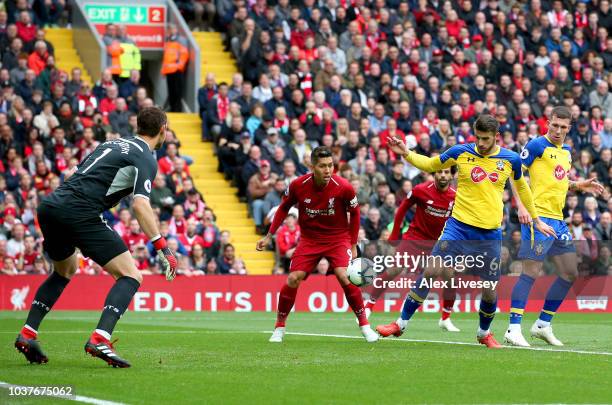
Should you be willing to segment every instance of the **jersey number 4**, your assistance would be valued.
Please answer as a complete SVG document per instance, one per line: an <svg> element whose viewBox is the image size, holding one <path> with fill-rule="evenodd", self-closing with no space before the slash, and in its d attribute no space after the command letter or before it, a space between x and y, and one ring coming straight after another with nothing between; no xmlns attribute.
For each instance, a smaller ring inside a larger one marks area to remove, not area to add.
<svg viewBox="0 0 612 405"><path fill-rule="evenodd" d="M104 149L100 156L99 156L86 168L82 171L83 174L90 170L95 164L111 152L112 152L112 149L110 148L106 148L108 149Z"/></svg>

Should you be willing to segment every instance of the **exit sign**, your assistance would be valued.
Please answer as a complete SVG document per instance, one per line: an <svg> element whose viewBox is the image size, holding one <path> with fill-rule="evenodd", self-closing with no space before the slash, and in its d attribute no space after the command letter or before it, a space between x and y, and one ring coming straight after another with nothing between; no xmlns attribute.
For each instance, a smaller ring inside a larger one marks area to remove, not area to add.
<svg viewBox="0 0 612 405"><path fill-rule="evenodd" d="M85 12L88 19L95 27L98 32L101 36L105 34L105 25L111 23L125 25L127 30L127 36L131 38L140 49L159 49L163 48L165 34L166 12L166 6L161 4L143 5L116 3L118 4L107 3L103 4L89 3L85 5Z"/></svg>
<svg viewBox="0 0 612 405"><path fill-rule="evenodd" d="M93 24L104 24L108 23L125 24L161 24L165 23L166 10L165 5L137 6L139 5L85 4L85 11L88 18Z"/></svg>

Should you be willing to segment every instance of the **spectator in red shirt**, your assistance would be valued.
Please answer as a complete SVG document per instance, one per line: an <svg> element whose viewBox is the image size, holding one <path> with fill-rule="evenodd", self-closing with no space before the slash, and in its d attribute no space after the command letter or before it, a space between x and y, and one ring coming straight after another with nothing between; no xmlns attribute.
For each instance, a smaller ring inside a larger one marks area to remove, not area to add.
<svg viewBox="0 0 612 405"><path fill-rule="evenodd" d="M119 211L119 221L112 228L122 237L128 233L131 220L131 214L129 210L124 208Z"/></svg>
<svg viewBox="0 0 612 405"><path fill-rule="evenodd" d="M465 22L459 19L457 13L454 9L449 9L447 19L445 24L448 32L448 35L457 38L459 38L460 29L465 26Z"/></svg>
<svg viewBox="0 0 612 405"><path fill-rule="evenodd" d="M40 253L36 249L36 243L34 235L26 235L24 239L24 248L15 258L17 262L16 266L19 271L23 273L35 273L34 264L36 259L40 257Z"/></svg>
<svg viewBox="0 0 612 405"><path fill-rule="evenodd" d="M106 97L101 100L99 110L103 115L106 124L108 122L108 117L110 113L116 110L116 101L118 94L118 87L114 84L107 88Z"/></svg>
<svg viewBox="0 0 612 405"><path fill-rule="evenodd" d="M451 65L456 76L462 79L468 75L468 71L469 61L466 61L463 51L457 51L453 59L453 63Z"/></svg>
<svg viewBox="0 0 612 405"><path fill-rule="evenodd" d="M19 21L16 22L16 24L18 35L23 41L25 43L31 42L35 39L37 31L37 26L32 23L30 15L28 11L22 11L19 15Z"/></svg>
<svg viewBox="0 0 612 405"><path fill-rule="evenodd" d="M379 133L380 143L380 147L383 148L388 149L391 161L396 159L395 153L390 150L387 146L388 138L391 137L399 137L402 141L402 142L406 143L406 136L403 131L397 128L397 124L396 120L391 118L387 122L387 128Z"/></svg>
<svg viewBox="0 0 612 405"><path fill-rule="evenodd" d="M276 241L280 258L285 272L289 272L289 265L300 238L300 229L298 224L297 226L297 219L294 213L290 213L285 220L285 223L278 229L276 236Z"/></svg>
<svg viewBox="0 0 612 405"><path fill-rule="evenodd" d="M187 220L187 228L185 233L178 235L178 239L180 243L184 246L189 255L194 245L198 244L204 246L204 241L202 237L196 233L199 223L196 219L192 217Z"/></svg>
<svg viewBox="0 0 612 405"><path fill-rule="evenodd" d="M135 218L130 221L129 232L123 235L123 239L125 243L129 249L131 253L134 253L137 246L142 245L146 245L148 240L145 234L141 230L138 222Z"/></svg>
<svg viewBox="0 0 612 405"><path fill-rule="evenodd" d="M178 155L178 151L176 143L168 143L166 147L166 156L162 157L158 161L159 172L165 176L170 175L174 170L174 160Z"/></svg>
<svg viewBox="0 0 612 405"><path fill-rule="evenodd" d="M186 230L186 225L185 214L183 206L179 204L176 204L173 209L172 213L172 217L169 222L168 226L168 230L169 234L173 236L177 236L183 234Z"/></svg>
<svg viewBox="0 0 612 405"><path fill-rule="evenodd" d="M314 38L315 34L308 26L307 22L303 19L299 19L296 25L296 29L291 32L291 39L290 44L293 46L298 46L301 50L305 49L306 38L310 37Z"/></svg>
<svg viewBox="0 0 612 405"><path fill-rule="evenodd" d="M37 76L44 70L47 65L49 54L47 50L47 46L44 41L37 41L34 50L28 58L28 67L34 71Z"/></svg>

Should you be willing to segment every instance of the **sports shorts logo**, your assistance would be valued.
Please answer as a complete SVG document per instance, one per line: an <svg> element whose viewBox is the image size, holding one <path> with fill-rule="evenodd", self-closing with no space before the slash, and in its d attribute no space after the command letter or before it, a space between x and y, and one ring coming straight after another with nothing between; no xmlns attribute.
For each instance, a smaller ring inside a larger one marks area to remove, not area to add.
<svg viewBox="0 0 612 405"><path fill-rule="evenodd" d="M565 170L561 165L557 165L554 170L554 175L557 180L564 180L562 179L566 176L566 172Z"/></svg>
<svg viewBox="0 0 612 405"><path fill-rule="evenodd" d="M481 167L477 166L472 169L471 174L471 178L474 183L479 183L483 181L487 176L486 170L485 172Z"/></svg>

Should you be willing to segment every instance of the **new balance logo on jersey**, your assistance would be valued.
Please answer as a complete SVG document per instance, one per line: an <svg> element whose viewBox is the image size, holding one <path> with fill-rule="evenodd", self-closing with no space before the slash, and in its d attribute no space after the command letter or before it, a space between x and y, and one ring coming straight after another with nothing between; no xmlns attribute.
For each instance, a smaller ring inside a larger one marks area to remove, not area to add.
<svg viewBox="0 0 612 405"><path fill-rule="evenodd" d="M309 198L305 198L304 201L305 204L307 204L311 203L311 199Z"/></svg>

